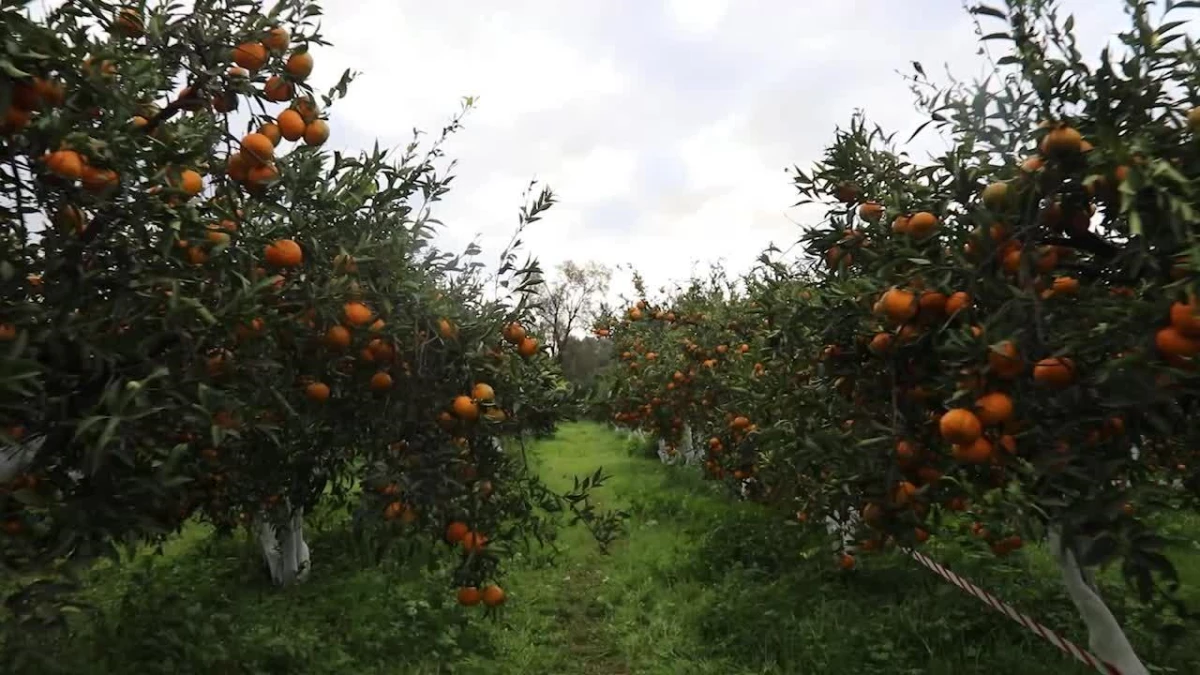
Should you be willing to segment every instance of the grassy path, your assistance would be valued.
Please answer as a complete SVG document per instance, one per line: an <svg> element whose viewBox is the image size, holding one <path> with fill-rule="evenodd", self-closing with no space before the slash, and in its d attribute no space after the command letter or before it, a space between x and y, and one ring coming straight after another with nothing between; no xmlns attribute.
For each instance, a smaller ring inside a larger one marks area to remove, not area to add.
<svg viewBox="0 0 1200 675"><path fill-rule="evenodd" d="M565 532L559 567L524 566L507 579L517 601L506 618L510 625L490 631L498 651L488 659L467 661L480 672L585 674L916 673L962 674L1012 672L1035 675L1088 672L972 599L899 556L871 557L860 572L845 574L832 569L827 557L798 531L762 514L756 507L731 503L712 485L631 454L622 439L596 424L565 425L555 439L539 444L535 454L543 478L557 487L569 487L571 477L603 467L613 478L597 495L602 504L631 511L630 531L608 557L600 554L581 529ZM1083 644L1087 643L1048 559L1035 549L1027 551L1022 565L998 569L991 557L966 555L952 544L932 548L938 557ZM1143 653L1180 672L1200 672L1196 642L1164 652L1161 643L1143 640ZM1140 632L1151 615L1131 613L1125 617L1132 632Z"/></svg>
<svg viewBox="0 0 1200 675"><path fill-rule="evenodd" d="M557 556L548 551L510 560L504 582L510 601L495 622L453 603L444 549L423 561L408 558L368 566L355 552L351 538L332 526L311 541L316 566L308 583L282 592L263 586L254 552L240 542L214 539L202 527L190 530L161 556L144 556L119 570L97 570L85 595L98 612L79 623L79 635L67 644L37 645L47 664L21 667L21 673L239 673L558 675L748 675L757 673L951 675L1006 673L1065 675L1087 672L966 595L898 556L871 556L851 574L834 569L825 551L796 525L784 524L752 505L733 503L691 472L671 469L631 452L626 442L599 424L565 424L554 439L537 443L530 453L544 479L558 489L601 466L613 477L595 495L600 506L629 511L629 533L604 556L581 526L561 532ZM1027 548L1010 566L999 566L988 556L934 539L930 549L935 557L1083 644L1075 616L1045 557ZM1177 673L1200 673L1200 641L1171 648L1147 637L1157 615L1116 605L1142 654Z"/></svg>

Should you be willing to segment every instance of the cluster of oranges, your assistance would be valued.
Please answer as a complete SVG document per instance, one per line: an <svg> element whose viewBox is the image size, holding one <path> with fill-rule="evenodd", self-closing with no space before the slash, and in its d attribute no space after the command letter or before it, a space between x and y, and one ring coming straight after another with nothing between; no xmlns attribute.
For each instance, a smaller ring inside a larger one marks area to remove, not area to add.
<svg viewBox="0 0 1200 675"><path fill-rule="evenodd" d="M502 332L503 339L510 344L516 347L518 354L524 358L530 358L537 354L539 349L539 343L537 339L531 336L528 336L523 326L515 322L506 325Z"/></svg>
<svg viewBox="0 0 1200 675"><path fill-rule="evenodd" d="M330 129L328 123L319 117L317 106L311 98L297 98L272 121L262 124L258 130L243 137L237 151L229 156L226 163L226 174L233 180L253 191L261 190L280 178L275 161L276 148L282 140L301 141L310 146L321 146L328 140ZM236 66L226 73L232 82L250 77L265 67L275 55L282 62L281 73L271 75L265 82L262 93L263 97L272 102L292 102L297 84L305 81L313 71L314 59L306 49L295 50L285 59L281 58L290 46L290 36L286 28L271 28L260 42L247 42L232 48L231 57ZM231 91L214 96L213 103L218 111L227 112L236 106L236 98Z"/></svg>
<svg viewBox="0 0 1200 675"><path fill-rule="evenodd" d="M446 541L452 545L459 545L467 556L482 552L486 548L488 541L487 535L474 531L463 521L453 521L448 524L445 535ZM504 590L496 584L490 584L481 589L475 586L464 586L459 588L456 594L458 603L464 606L474 606L481 603L488 607L493 608L500 606L505 602L506 596Z"/></svg>

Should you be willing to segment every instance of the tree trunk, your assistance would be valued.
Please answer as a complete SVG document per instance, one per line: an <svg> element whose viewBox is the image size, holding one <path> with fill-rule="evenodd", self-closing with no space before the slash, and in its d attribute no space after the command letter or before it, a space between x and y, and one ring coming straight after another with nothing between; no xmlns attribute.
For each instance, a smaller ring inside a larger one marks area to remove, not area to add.
<svg viewBox="0 0 1200 675"><path fill-rule="evenodd" d="M303 534L303 509L295 509L291 514L287 522L281 527L277 527L261 515L257 523L257 538L272 581L276 586L285 586L306 578L311 567L310 553Z"/></svg>
<svg viewBox="0 0 1200 675"><path fill-rule="evenodd" d="M673 456L670 454L668 445L664 439L659 438L657 442L658 454L660 461L664 464L674 464L676 459L677 455Z"/></svg>
<svg viewBox="0 0 1200 675"><path fill-rule="evenodd" d="M37 453L43 445L45 440L45 436L39 436L25 442L0 448L0 483L8 483L32 463Z"/></svg>
<svg viewBox="0 0 1200 675"><path fill-rule="evenodd" d="M694 442L693 433L689 423L685 422L681 430L681 444L678 450L684 464L689 465L696 463L698 459L697 447Z"/></svg>
<svg viewBox="0 0 1200 675"><path fill-rule="evenodd" d="M1060 527L1051 526L1047 543L1062 573L1064 584L1088 630L1090 649L1096 656L1119 669L1122 675L1149 675L1149 671L1136 655L1124 632L1094 586L1094 580L1089 570L1082 569L1069 546L1062 540Z"/></svg>
<svg viewBox="0 0 1200 675"><path fill-rule="evenodd" d="M844 552L853 553L856 549L854 538L860 521L860 517L857 509L849 508L844 516L837 518L826 516L825 523L827 533L839 535L839 539L831 543L831 547L835 555L839 555Z"/></svg>

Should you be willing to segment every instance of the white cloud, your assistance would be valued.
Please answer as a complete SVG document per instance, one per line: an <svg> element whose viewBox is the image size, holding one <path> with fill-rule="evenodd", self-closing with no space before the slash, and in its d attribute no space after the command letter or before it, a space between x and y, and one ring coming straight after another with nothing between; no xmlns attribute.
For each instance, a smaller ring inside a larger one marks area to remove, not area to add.
<svg viewBox="0 0 1200 675"><path fill-rule="evenodd" d="M787 249L801 233L792 220L811 214L788 208L796 199L783 168L809 165L856 108L903 139L922 121L901 73L918 60L935 79L948 61L954 74L969 80L985 72L970 21L957 2L942 0L831 2L692 0L615 0L603 3L566 3L555 0L510 0L504 3L430 3L413 0L364 0L351 12L329 12L323 28L334 46L316 51L318 83L327 86L347 67L364 73L333 112L335 145L352 149L378 138L385 147L405 144L413 126L436 133L457 109L460 96L480 95L480 106L445 150L460 161L457 181L437 214L448 224L439 239L449 249L459 248L478 234L490 262L511 235L522 190L535 175L554 186L561 203L526 233L527 248L550 267L566 258L632 264L643 272L652 288L691 274L696 265L724 259L734 271L745 270L769 242ZM1118 0L1067 0L1063 9L1076 12L1081 49L1093 56L1112 33L1125 25ZM932 134L914 144L918 157L941 144Z"/></svg>
<svg viewBox="0 0 1200 675"><path fill-rule="evenodd" d="M701 35L710 33L718 27L725 16L729 8L728 0L667 0L666 4L669 15L677 28L688 34Z"/></svg>

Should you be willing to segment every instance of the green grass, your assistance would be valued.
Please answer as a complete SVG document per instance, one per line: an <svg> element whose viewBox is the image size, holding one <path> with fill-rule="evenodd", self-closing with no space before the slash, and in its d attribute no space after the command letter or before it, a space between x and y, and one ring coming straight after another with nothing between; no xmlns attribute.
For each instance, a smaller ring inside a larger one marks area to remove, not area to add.
<svg viewBox="0 0 1200 675"><path fill-rule="evenodd" d="M511 560L504 583L510 600L496 621L452 604L445 551L414 551L404 559L367 566L345 533L331 527L311 541L315 566L308 583L281 592L263 585L254 551L244 542L214 539L203 527L192 528L158 555L141 555L128 565L94 570L84 598L97 605L96 614L82 618L72 641L39 647L56 666L28 666L19 672L124 673L381 673L578 674L923 673L962 675L1005 672L1038 675L1088 672L1003 617L898 554L868 557L850 574L833 569L828 556L800 526L781 523L752 505L734 503L687 470L666 468L631 451L627 443L597 424L565 424L555 438L535 445L532 455L543 478L558 489L601 466L613 477L597 494L600 505L629 511L629 533L604 556L581 527L564 531L558 540L559 554L537 553ZM933 556L1083 645L1086 640L1047 556L1032 546L1004 564L951 543L931 545ZM1156 614L1125 601L1114 575L1106 574L1104 590L1146 660L1179 673L1200 672L1200 640L1167 647L1151 630ZM1200 554L1184 551L1180 565L1193 586L1200 585ZM1200 531L1199 522L1179 523L1180 532Z"/></svg>

